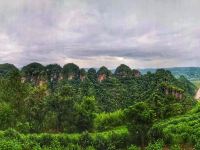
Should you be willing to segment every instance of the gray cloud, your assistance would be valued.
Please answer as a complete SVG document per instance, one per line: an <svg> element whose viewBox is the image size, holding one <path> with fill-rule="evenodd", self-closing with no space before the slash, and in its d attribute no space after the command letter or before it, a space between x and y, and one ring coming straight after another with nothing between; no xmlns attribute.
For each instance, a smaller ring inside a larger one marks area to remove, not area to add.
<svg viewBox="0 0 200 150"><path fill-rule="evenodd" d="M200 46L200 22L199 18L200 10L200 0L168 0L164 1L152 0L103 0L99 1L95 0L56 0L36 0L32 1L28 0L19 0L15 1L9 0L0 0L0 63L10 62L20 66L35 61L45 64L52 63L57 63L64 64L70 62L76 63L82 67L97 67L105 65L111 68L123 63L127 64L134 67L158 67L181 66L200 66L200 60L199 62L200 53L198 53Z"/></svg>

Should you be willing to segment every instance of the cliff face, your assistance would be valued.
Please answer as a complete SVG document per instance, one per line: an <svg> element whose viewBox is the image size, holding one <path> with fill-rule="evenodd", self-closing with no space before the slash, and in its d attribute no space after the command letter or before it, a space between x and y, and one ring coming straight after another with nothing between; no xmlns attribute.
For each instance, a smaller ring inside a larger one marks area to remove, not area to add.
<svg viewBox="0 0 200 150"><path fill-rule="evenodd" d="M165 84L164 85L163 83L161 88L165 95L167 95L171 96L169 95L173 96L178 99L182 99L184 94L184 91L182 89L176 88L176 87Z"/></svg>
<svg viewBox="0 0 200 150"><path fill-rule="evenodd" d="M47 84L48 80L47 82L47 77L45 76L40 76L42 75L39 76L34 75L30 76L24 76L21 78L21 82L23 83L27 82L32 84L36 86L40 86L46 84Z"/></svg>
<svg viewBox="0 0 200 150"><path fill-rule="evenodd" d="M106 79L106 75L104 74L102 74L98 76L98 81L101 82Z"/></svg>
<svg viewBox="0 0 200 150"><path fill-rule="evenodd" d="M83 81L87 78L86 77L85 75L80 75L80 80Z"/></svg>
<svg viewBox="0 0 200 150"><path fill-rule="evenodd" d="M195 97L195 99L199 100L200 98L200 89L199 89L196 94Z"/></svg>
<svg viewBox="0 0 200 150"><path fill-rule="evenodd" d="M139 70L135 70L134 68L133 72L133 76L136 77L141 77L141 72Z"/></svg>

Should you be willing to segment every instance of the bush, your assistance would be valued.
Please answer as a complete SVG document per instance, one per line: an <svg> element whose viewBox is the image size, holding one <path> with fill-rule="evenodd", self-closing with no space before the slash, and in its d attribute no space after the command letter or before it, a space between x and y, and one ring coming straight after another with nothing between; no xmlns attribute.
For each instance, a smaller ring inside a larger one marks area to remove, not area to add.
<svg viewBox="0 0 200 150"><path fill-rule="evenodd" d="M0 123L1 121L0 125L0 129L3 130L7 129L7 128L12 126L13 123L15 118L14 119L14 114L12 109L11 106L6 103L2 103L1 101L0 106Z"/></svg>
<svg viewBox="0 0 200 150"><path fill-rule="evenodd" d="M139 148L134 145L132 145L127 149L130 150L139 150Z"/></svg>
<svg viewBox="0 0 200 150"><path fill-rule="evenodd" d="M48 134L42 134L40 138L38 139L38 143L42 146L50 146L54 139L52 135Z"/></svg>
<svg viewBox="0 0 200 150"><path fill-rule="evenodd" d="M163 150L164 144L165 143L161 140L158 141L154 143L150 143L146 148L146 150Z"/></svg>
<svg viewBox="0 0 200 150"><path fill-rule="evenodd" d="M179 145L172 145L170 148L170 150L181 150Z"/></svg>
<svg viewBox="0 0 200 150"><path fill-rule="evenodd" d="M91 146L92 146L93 142L93 140L89 133L87 131L83 133L80 137L79 141L79 145L84 148Z"/></svg>
<svg viewBox="0 0 200 150"><path fill-rule="evenodd" d="M92 146L90 146L85 149L87 150L97 150Z"/></svg>
<svg viewBox="0 0 200 150"><path fill-rule="evenodd" d="M113 129L114 128L118 126L120 126L124 125L124 114L122 110L120 110L110 113L104 113L98 114L94 121L95 128L100 131Z"/></svg>
<svg viewBox="0 0 200 150"><path fill-rule="evenodd" d="M1 144L0 145L6 147L3 145L8 145L8 147L12 147L13 145L17 148L19 148L23 150L31 150L29 149L36 150L72 150L72 149L76 150L80 150L84 149L89 150L109 150L124 149L127 147L128 143L128 132L127 128L123 127L124 128L120 128L109 131L92 133L85 132L81 134L50 134L46 133L38 134L21 134L16 131L12 129L7 130L3 132L0 132L0 140Z"/></svg>
<svg viewBox="0 0 200 150"><path fill-rule="evenodd" d="M195 145L195 150L199 150L200 148L200 142L198 141Z"/></svg>
<svg viewBox="0 0 200 150"><path fill-rule="evenodd" d="M22 150L22 147L20 143L15 140L1 139L0 142L0 150Z"/></svg>
<svg viewBox="0 0 200 150"><path fill-rule="evenodd" d="M11 128L9 129L7 129L4 133L4 137L11 139L21 139L21 137L20 133L15 130Z"/></svg>
<svg viewBox="0 0 200 150"><path fill-rule="evenodd" d="M24 123L18 122L16 126L16 130L20 132L21 133L29 133L31 128L31 126L28 122Z"/></svg>

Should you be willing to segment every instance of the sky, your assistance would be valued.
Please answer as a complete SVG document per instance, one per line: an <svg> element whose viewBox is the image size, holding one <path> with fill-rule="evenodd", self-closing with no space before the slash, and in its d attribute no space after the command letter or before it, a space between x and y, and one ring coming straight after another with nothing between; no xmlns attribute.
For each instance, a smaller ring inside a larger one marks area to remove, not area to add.
<svg viewBox="0 0 200 150"><path fill-rule="evenodd" d="M145 68L195 66L200 66L200 0L104 0L0 0L0 63L12 63L19 67L26 65L32 62L38 62L44 65L54 63L62 65L73 62L84 68L105 66L109 68L114 68L120 64L126 64L133 68Z"/></svg>

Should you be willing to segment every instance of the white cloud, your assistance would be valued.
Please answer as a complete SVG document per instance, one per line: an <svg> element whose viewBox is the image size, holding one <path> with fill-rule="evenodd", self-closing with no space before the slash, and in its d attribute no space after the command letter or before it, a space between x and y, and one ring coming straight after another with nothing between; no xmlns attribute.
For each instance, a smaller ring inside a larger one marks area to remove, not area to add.
<svg viewBox="0 0 200 150"><path fill-rule="evenodd" d="M21 66L36 60L44 64L53 63L58 63L62 64L73 61L82 67L88 67L92 64L95 68L104 65L112 68L121 63L126 63L137 68L142 67L192 66L200 66L199 55L198 51L200 47L199 38L200 40L200 22L199 18L200 10L200 1L196 0L168 0L164 1L150 0L103 0L99 1L95 0L70 0L66 1L62 0L36 0L32 1L22 0L15 1L11 0L0 0L0 63L9 62Z"/></svg>

